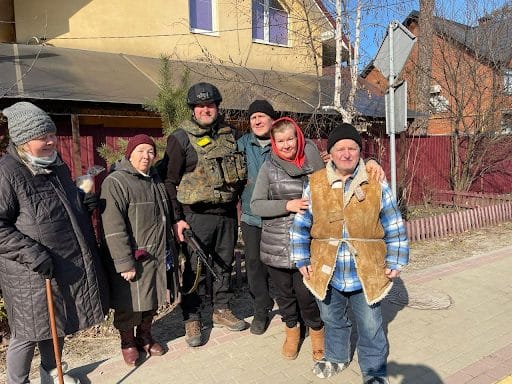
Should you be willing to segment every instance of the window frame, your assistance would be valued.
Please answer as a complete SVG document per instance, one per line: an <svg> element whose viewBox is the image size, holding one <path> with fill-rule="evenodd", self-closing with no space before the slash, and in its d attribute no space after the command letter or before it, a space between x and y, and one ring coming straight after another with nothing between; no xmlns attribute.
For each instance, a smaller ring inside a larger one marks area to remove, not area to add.
<svg viewBox="0 0 512 384"><path fill-rule="evenodd" d="M281 8L277 11L282 11L286 16L286 44L271 41L271 24L270 9L273 8L269 5L271 0L251 0L251 8L252 16L251 21L252 37L252 41L256 43L260 43L270 45L285 47L290 47L290 16L289 12L283 5L279 0L273 0L278 3ZM255 32L255 20L254 13L256 8L255 3L259 3L263 3L263 25L257 27L263 29L263 38L258 38L254 36Z"/></svg>
<svg viewBox="0 0 512 384"><path fill-rule="evenodd" d="M206 35L217 36L219 35L217 27L217 0L210 0L211 10L210 8L211 14L211 30L193 27L192 24L192 11L191 2L197 3L197 2L202 0L188 0L189 14L189 29L191 33L205 34Z"/></svg>

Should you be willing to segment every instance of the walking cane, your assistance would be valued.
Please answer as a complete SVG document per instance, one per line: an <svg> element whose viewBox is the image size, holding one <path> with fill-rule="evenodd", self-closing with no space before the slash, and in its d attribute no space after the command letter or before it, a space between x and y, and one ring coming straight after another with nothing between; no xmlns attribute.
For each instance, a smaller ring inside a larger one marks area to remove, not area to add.
<svg viewBox="0 0 512 384"><path fill-rule="evenodd" d="M53 344L55 359L57 367L57 371L59 380L59 384L64 384L59 344L56 326L55 319L55 315L53 301L53 296L51 288L51 279L45 279L46 287L46 291L49 314L50 322Z"/></svg>

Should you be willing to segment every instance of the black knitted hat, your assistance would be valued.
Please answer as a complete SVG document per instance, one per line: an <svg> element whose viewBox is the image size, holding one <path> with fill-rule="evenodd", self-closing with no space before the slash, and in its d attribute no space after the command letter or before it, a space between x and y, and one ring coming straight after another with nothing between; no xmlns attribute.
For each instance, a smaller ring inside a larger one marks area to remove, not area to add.
<svg viewBox="0 0 512 384"><path fill-rule="evenodd" d="M253 113L260 112L261 112L267 115L273 119L277 119L277 114L274 109L272 105L266 100L254 100L250 105L248 109L249 118Z"/></svg>
<svg viewBox="0 0 512 384"><path fill-rule="evenodd" d="M330 152L330 150L339 140L346 139L351 139L355 141L358 145L361 150L362 148L362 141L361 137L359 133L353 125L347 123L343 123L334 127L329 134L327 142L327 152Z"/></svg>

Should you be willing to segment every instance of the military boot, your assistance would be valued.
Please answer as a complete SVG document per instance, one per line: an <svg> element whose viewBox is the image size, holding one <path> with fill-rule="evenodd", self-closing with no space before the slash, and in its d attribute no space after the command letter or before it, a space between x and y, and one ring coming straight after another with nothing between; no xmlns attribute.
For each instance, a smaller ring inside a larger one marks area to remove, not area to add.
<svg viewBox="0 0 512 384"><path fill-rule="evenodd" d="M186 337L185 339L187 343L190 347L196 347L200 346L202 342L201 337L201 322L198 320L191 320L186 322L185 323L185 327Z"/></svg>
<svg viewBox="0 0 512 384"><path fill-rule="evenodd" d="M216 309L213 313L212 320L213 318L213 325L217 327L225 327L231 331L241 331L245 329L246 325L245 321L237 318L229 309Z"/></svg>

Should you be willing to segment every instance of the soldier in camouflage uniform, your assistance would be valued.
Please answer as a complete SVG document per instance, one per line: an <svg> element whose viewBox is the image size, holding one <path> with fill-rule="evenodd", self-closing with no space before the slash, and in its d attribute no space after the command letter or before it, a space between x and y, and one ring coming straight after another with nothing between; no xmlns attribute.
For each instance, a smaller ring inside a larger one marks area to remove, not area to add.
<svg viewBox="0 0 512 384"><path fill-rule="evenodd" d="M212 299L213 305L213 326L221 326L233 331L242 331L245 327L245 322L235 317L229 308L229 303L232 296L230 289L230 277L237 235L237 212L236 205L240 188L246 177L246 171L243 154L236 151L236 131L225 123L219 115L219 105L222 100L220 92L214 85L207 83L197 83L188 90L187 102L192 110L192 118L186 121L168 138L164 164L167 168L165 183L174 211L174 231L180 242L184 241L183 230L190 227L209 253L220 262L214 262L214 268L221 278L213 283ZM197 291L183 296L181 304L184 317L187 343L192 347L201 345L201 328L200 309L202 301ZM187 257L183 279L183 287L184 293L193 285L197 263L197 259Z"/></svg>

